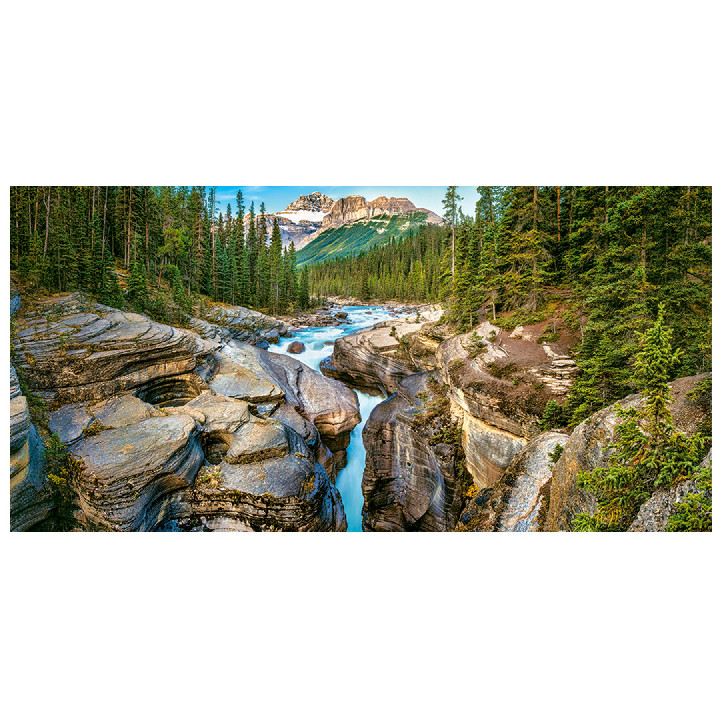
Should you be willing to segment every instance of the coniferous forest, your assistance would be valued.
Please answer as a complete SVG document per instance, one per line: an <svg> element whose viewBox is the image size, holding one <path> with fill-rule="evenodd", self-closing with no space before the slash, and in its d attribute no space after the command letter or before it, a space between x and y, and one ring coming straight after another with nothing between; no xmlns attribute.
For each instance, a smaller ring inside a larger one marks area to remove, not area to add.
<svg viewBox="0 0 720 720"><path fill-rule="evenodd" d="M362 255L310 267L310 290L317 295L349 294L366 299L391 299L447 303L447 319L466 332L484 316L509 327L550 318L562 307L564 320L577 327L583 339L576 351L581 372L565 408L574 424L634 390L632 360L638 348L638 333L645 331L656 317L661 302L676 345L683 348L682 360L673 369L672 378L709 371L711 356L711 187L662 187L548 186L478 187L474 217L459 211L460 200L455 187L449 187L444 201L446 226L427 226L411 237L376 248Z"/></svg>
<svg viewBox="0 0 720 720"><path fill-rule="evenodd" d="M124 302L159 319L165 319L169 298L150 291L164 281L171 291L173 306L188 310L194 296L201 295L217 301L264 309L272 313L309 305L307 278L296 270L294 245L283 249L277 222L268 236L264 204L258 210L250 204L248 228L244 227L245 204L240 190L237 195L238 212L234 217L229 204L223 213L218 207L213 187L59 187L11 187L11 267L22 277L49 291L85 290L112 307L122 307ZM127 293L121 293L119 276L127 283Z"/></svg>
<svg viewBox="0 0 720 720"><path fill-rule="evenodd" d="M214 187L51 187L11 187L11 269L36 286L51 291L83 290L112 307L128 306L160 320L175 321L200 297L275 313L310 307L311 296L350 295L368 301L445 302L447 319L462 333L486 316L509 327L550 317L561 307L565 321L578 327L583 339L576 352L581 371L565 409L573 424L633 390L632 365L638 334L648 328L662 302L675 343L683 348L682 361L674 368L673 378L703 372L710 369L711 327L711 187L545 186L478 186L474 215L463 214L457 189L449 186L444 199L445 225L427 225L408 238L390 241L359 255L296 269L294 245L283 248L276 220L268 237L264 206L250 205L247 223L242 192L237 193L238 213L219 210Z"/></svg>

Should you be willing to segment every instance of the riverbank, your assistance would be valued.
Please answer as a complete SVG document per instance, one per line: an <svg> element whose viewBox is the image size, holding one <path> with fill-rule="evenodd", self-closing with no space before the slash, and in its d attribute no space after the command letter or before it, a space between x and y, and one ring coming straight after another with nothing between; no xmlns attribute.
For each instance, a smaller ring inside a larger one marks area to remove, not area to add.
<svg viewBox="0 0 720 720"><path fill-rule="evenodd" d="M387 320L403 316L399 310L377 305L338 305L334 303L326 309L336 321L333 325L318 325L301 328L296 327L291 337L283 337L277 344L270 347L270 352L277 354L289 354L314 370L319 370L321 362L331 356L336 340L353 334ZM362 432L373 409L385 399L384 395L366 393L346 384L354 391L358 399L361 421L351 432L349 445L346 450L345 464L338 473L335 484L341 496L350 533L362 531L362 517L363 503L362 482L366 459L366 451L363 443ZM298 352L289 352L293 343L302 343L302 349Z"/></svg>

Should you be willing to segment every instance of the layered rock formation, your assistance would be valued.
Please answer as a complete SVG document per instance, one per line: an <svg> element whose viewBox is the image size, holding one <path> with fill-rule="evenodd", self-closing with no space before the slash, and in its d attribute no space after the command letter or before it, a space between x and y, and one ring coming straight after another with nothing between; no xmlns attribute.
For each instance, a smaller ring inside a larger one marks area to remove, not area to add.
<svg viewBox="0 0 720 720"><path fill-rule="evenodd" d="M547 453L568 439L561 432L538 436L539 422L549 399L563 400L577 370L567 350L574 338L564 331L553 334L554 342L544 342L544 327L519 328L510 333L485 321L470 333L452 337L439 326L422 317L382 323L336 342L333 356L322 365L323 372L369 392L397 393L374 409L363 432L369 459L363 486L365 497L365 523L369 529L454 529L467 492L470 497L459 529L514 531L538 531L549 486L551 463ZM433 417L433 436L419 430L417 401L407 391L432 367L439 381L433 394L447 403L441 426ZM468 476L445 475L436 451L445 442ZM518 465L509 468L515 458Z"/></svg>
<svg viewBox="0 0 720 720"><path fill-rule="evenodd" d="M30 419L27 399L21 392L16 372L11 364L10 369L10 492L11 530L29 530L47 520L54 509L55 503L52 491L44 473L43 443Z"/></svg>
<svg viewBox="0 0 720 720"><path fill-rule="evenodd" d="M397 391L400 381L404 378L424 368L408 354L403 339L417 333L429 320L439 318L440 310L428 310L411 317L385 321L351 335L342 337L335 341L332 356L321 363L321 371L326 375L337 379L370 394L387 394Z"/></svg>
<svg viewBox="0 0 720 720"><path fill-rule="evenodd" d="M24 312L18 323L15 342L17 362L22 366L35 392L49 402L62 403L105 399L114 394L169 376L177 375L191 371L214 351L218 344L203 340L195 333L159 324L142 315L119 311L96 303L88 302L79 294L55 296L39 303Z"/></svg>
<svg viewBox="0 0 720 720"><path fill-rule="evenodd" d="M224 343L233 340L250 343L262 347L267 347L272 338L277 342L277 334L287 332L284 323L262 313L239 306L217 304L204 311L202 318L193 318L190 323L192 329L204 338Z"/></svg>
<svg viewBox="0 0 720 720"><path fill-rule="evenodd" d="M403 215L415 212L426 213L428 223L438 224L442 223L442 219L431 211L424 208L418 208L408 199L382 196L369 202L363 196L349 196L335 201L327 215L323 218L320 231L338 227L359 220L382 215Z"/></svg>
<svg viewBox="0 0 720 720"><path fill-rule="evenodd" d="M542 512L547 502L553 465L550 455L558 447L563 448L569 438L565 433L550 431L537 436L516 454L497 484L488 488L480 489L467 504L460 517L459 530L493 532L535 532L541 529Z"/></svg>
<svg viewBox="0 0 720 720"><path fill-rule="evenodd" d="M287 356L275 355L238 339L278 330L279 323L241 309L222 309L221 325L203 320L195 325L211 339L204 339L195 332L161 325L142 315L117 311L85 300L80 294L51 297L20 314L16 322L15 353L35 392L50 403L47 431L56 433L70 452L68 487L72 491L75 529L141 530L344 530L346 526L342 502L331 480L343 460L350 432L360 419L357 398L351 390ZM40 470L21 458L22 452L32 458L32 434L24 401L11 370L11 403L15 403L11 428L13 529L42 529L49 510L43 509L45 481ZM13 489L24 472L21 494Z"/></svg>
<svg viewBox="0 0 720 720"><path fill-rule="evenodd" d="M363 430L363 441L368 451L362 487L365 499L363 511L363 528L367 531L444 531L453 529L463 502L463 477L458 462L458 448L451 429L447 438L440 434L448 428L448 419L432 409L444 399L433 391L428 373L418 373L399 381L396 394L374 408Z"/></svg>

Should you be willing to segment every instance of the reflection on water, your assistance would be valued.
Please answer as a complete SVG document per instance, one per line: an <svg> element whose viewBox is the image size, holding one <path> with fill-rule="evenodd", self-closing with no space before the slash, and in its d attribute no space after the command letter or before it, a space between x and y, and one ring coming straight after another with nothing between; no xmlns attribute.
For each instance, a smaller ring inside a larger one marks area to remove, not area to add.
<svg viewBox="0 0 720 720"><path fill-rule="evenodd" d="M287 346L294 341L303 342L306 348L304 352L293 356L317 371L321 361L332 354L332 345L336 339L392 317L386 308L370 306L355 307L347 305L341 309L348 313L349 323L333 327L316 327L298 331L290 338L282 338L278 344L269 347L272 352L287 353ZM362 430L372 410L384 398L357 392L362 420L353 430L347 451L348 461L346 467L338 474L336 485L342 497L348 524L348 531L361 531L363 498L361 486L366 454L362 439Z"/></svg>

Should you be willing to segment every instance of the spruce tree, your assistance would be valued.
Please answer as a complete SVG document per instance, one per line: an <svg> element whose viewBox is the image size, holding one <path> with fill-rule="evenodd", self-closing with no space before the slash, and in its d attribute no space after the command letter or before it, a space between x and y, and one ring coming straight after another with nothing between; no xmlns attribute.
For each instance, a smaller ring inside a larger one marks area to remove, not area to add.
<svg viewBox="0 0 720 720"><path fill-rule="evenodd" d="M643 503L648 500L655 488L668 487L690 478L696 470L709 439L699 435L687 436L675 430L670 408L671 395L669 385L673 367L679 361L679 351L673 352L671 346L672 331L664 324L664 306L660 304L657 319L650 329L641 336L635 363L635 381L640 388L643 401L641 408L618 409L619 416L625 420L616 429L613 454L607 468L597 468L590 473L581 472L578 481L579 486L597 496L597 510L593 513L579 513L574 522L574 529L585 531L621 531L627 529Z"/></svg>
<svg viewBox="0 0 720 720"><path fill-rule="evenodd" d="M271 238L268 256L269 305L272 313L277 314L280 308L280 294L283 281L282 246L281 234L278 223L277 218L273 218L273 222Z"/></svg>

